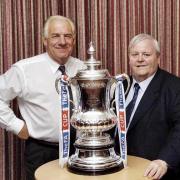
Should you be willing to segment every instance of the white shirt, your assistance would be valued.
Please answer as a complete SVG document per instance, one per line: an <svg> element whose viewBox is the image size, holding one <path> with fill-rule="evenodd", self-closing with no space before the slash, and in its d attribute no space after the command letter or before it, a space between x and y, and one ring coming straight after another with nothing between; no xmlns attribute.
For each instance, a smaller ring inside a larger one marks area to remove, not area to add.
<svg viewBox="0 0 180 180"><path fill-rule="evenodd" d="M17 96L19 107L21 114L27 125L30 136L34 138L54 142L58 142L59 136L59 129L60 113L59 96L55 88L55 79L62 74L58 71L59 64L52 60L47 53L39 55L19 61L13 65L6 73L0 76L0 126L3 128L16 134L18 134L24 125L24 121L15 116L14 112L9 108L9 102ZM65 65L66 69L66 74L70 77L75 76L78 70L87 68L86 67L83 62L73 57L69 57L68 61Z"/></svg>
<svg viewBox="0 0 180 180"><path fill-rule="evenodd" d="M128 129L134 115L140 101L147 88L149 84L153 78L155 74L154 74L145 80L141 82L137 82L134 78L133 81L133 82L131 86L130 90L126 99L126 108L132 99L134 94L134 84L137 83L139 84L140 88L138 92L138 94L134 108L132 112L128 126L128 128L126 129Z"/></svg>

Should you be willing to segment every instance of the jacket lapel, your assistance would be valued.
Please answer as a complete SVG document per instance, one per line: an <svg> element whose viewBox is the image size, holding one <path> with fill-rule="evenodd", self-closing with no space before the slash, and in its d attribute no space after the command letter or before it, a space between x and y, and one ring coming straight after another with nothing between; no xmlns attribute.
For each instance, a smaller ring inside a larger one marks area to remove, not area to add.
<svg viewBox="0 0 180 180"><path fill-rule="evenodd" d="M160 86L160 70L158 70L156 74L150 83L145 92L137 108L133 118L129 127L128 131L134 127L144 116L146 113L156 101L157 99L158 101Z"/></svg>

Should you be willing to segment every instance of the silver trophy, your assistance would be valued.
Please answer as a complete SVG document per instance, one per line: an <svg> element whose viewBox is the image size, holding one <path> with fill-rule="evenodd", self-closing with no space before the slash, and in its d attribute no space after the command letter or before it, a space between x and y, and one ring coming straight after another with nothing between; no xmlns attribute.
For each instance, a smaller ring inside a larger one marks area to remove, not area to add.
<svg viewBox="0 0 180 180"><path fill-rule="evenodd" d="M112 90L112 85L116 83L116 79L110 76L108 70L104 69L100 69L100 61L95 61L94 56L95 50L91 42L88 51L90 57L85 63L88 69L79 71L75 77L70 80L70 83L72 91L74 107L72 116L71 117L71 124L77 131L79 135L76 140L74 144L76 149L75 154L71 155L68 161L68 169L76 173L85 174L104 174L116 171L123 168L123 163L120 155L116 155L114 148L114 139L106 132L111 129L116 125L117 121L117 117L113 110L111 98ZM124 79L128 79L129 82L128 75L124 75Z"/></svg>

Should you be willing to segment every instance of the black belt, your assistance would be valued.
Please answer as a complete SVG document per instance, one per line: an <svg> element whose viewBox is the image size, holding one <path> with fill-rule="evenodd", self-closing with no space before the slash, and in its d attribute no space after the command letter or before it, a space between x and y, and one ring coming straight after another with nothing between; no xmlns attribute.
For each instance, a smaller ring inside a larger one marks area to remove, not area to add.
<svg viewBox="0 0 180 180"><path fill-rule="evenodd" d="M50 142L42 140L40 140L29 137L27 141L36 143L41 145L50 146L58 147L59 145L59 143L54 142Z"/></svg>

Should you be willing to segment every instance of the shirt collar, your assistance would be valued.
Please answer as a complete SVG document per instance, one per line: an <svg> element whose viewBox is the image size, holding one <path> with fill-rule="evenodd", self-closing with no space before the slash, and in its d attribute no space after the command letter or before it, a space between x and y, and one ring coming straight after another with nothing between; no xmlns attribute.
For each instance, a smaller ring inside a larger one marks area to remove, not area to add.
<svg viewBox="0 0 180 180"><path fill-rule="evenodd" d="M155 71L155 73L143 81L139 82L138 82L133 78L132 88L133 86L134 88L134 84L137 83L138 83L140 87L140 91L141 89L144 93L146 89L155 75L156 73Z"/></svg>
<svg viewBox="0 0 180 180"><path fill-rule="evenodd" d="M55 74L57 72L60 65L61 64L59 64L50 57L46 51L46 53L48 62L49 62L51 70L52 70L53 74ZM72 57L69 57L68 61L67 61L65 65L64 63L66 70L68 70L68 67L70 63L70 58Z"/></svg>
<svg viewBox="0 0 180 180"><path fill-rule="evenodd" d="M71 69L72 63L72 59L71 55L68 59L68 60L65 65L67 75L69 76L71 73L69 71L73 70Z"/></svg>

